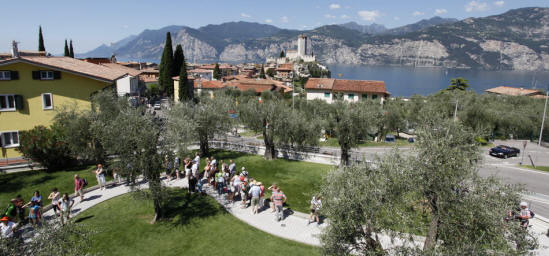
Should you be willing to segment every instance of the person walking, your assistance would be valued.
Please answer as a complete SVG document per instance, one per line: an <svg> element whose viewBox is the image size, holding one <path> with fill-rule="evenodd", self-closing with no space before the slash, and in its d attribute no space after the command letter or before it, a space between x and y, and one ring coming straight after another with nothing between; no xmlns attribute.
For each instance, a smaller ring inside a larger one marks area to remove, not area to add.
<svg viewBox="0 0 549 256"><path fill-rule="evenodd" d="M102 164L98 164L97 167L96 171L95 169L95 174L97 179L100 190L104 190L106 187L105 172Z"/></svg>
<svg viewBox="0 0 549 256"><path fill-rule="evenodd" d="M59 207L61 210L61 222L63 226L65 223L65 217L67 222L68 222L70 218L70 213L71 209L74 204L74 201L70 199L70 198L67 193L64 193L63 196L59 202Z"/></svg>
<svg viewBox="0 0 549 256"><path fill-rule="evenodd" d="M122 180L122 178L120 174L120 170L118 168L114 168L112 172L113 176L113 185L116 186L120 184L122 184L121 178Z"/></svg>
<svg viewBox="0 0 549 256"><path fill-rule="evenodd" d="M255 181L251 183L251 187L249 191L249 194L251 197L252 214L257 214L259 211L259 204L261 193L261 188Z"/></svg>
<svg viewBox="0 0 549 256"><path fill-rule="evenodd" d="M201 160L200 155L197 151L195 154L194 160L193 158L193 163L196 163L199 167L200 163L200 158Z"/></svg>
<svg viewBox="0 0 549 256"><path fill-rule="evenodd" d="M81 199L80 201L84 201L84 197L83 188L85 184L84 180L80 178L78 174L75 174L74 177L74 184L75 196L77 196L79 195Z"/></svg>
<svg viewBox="0 0 549 256"><path fill-rule="evenodd" d="M284 216L283 215L283 205L286 201L287 199L285 195L280 189L278 186L275 191L272 195L271 197L271 201L273 201L275 207L276 213L276 220L279 221L283 220Z"/></svg>
<svg viewBox="0 0 549 256"><path fill-rule="evenodd" d="M25 209L23 208L25 204L23 199L21 195L17 195L15 199L13 199L14 205L15 205L16 213L18 219L18 223L25 223Z"/></svg>
<svg viewBox="0 0 549 256"><path fill-rule="evenodd" d="M215 174L216 184L216 188L219 196L221 196L223 194L224 190L225 181L224 177L223 172L220 171Z"/></svg>
<svg viewBox="0 0 549 256"><path fill-rule="evenodd" d="M270 187L266 188L271 191L271 195L274 194L277 189L277 184L273 183ZM271 197L270 202L271 202L270 204L272 211L270 212L274 212L276 211L275 206Z"/></svg>
<svg viewBox="0 0 549 256"><path fill-rule="evenodd" d="M32 225L36 225L40 222L41 214L40 209L40 205L34 201L31 201L24 206L29 208L29 213L28 218Z"/></svg>
<svg viewBox="0 0 549 256"><path fill-rule="evenodd" d="M265 186L261 183L263 182L257 182L258 187L259 186L261 193L260 192L259 205L259 210L262 210L264 206L265 198L264 200L265 192Z"/></svg>
<svg viewBox="0 0 549 256"><path fill-rule="evenodd" d="M52 200L51 201L52 207L53 208L55 217L57 217L61 214L58 202L60 198L60 193L57 188L53 188L52 192L49 194L48 199ZM59 209L59 213L58 211Z"/></svg>
<svg viewBox="0 0 549 256"><path fill-rule="evenodd" d="M307 225L308 225L316 220L318 226L319 224L320 226L319 211L322 207L322 203L321 196L316 197L314 196L313 195L311 202L310 213Z"/></svg>

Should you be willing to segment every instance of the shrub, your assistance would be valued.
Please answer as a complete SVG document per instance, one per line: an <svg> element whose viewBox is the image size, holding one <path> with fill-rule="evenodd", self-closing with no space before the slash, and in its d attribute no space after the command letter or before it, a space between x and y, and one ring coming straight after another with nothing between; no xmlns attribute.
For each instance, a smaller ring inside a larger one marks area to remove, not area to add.
<svg viewBox="0 0 549 256"><path fill-rule="evenodd" d="M51 128L47 128L43 126L37 126L30 130L21 132L20 133L20 146L18 149L25 157L39 163L49 170L57 170L67 166L72 163L73 160L70 156L70 151L67 145L61 141L62 129L59 127L54 126Z"/></svg>

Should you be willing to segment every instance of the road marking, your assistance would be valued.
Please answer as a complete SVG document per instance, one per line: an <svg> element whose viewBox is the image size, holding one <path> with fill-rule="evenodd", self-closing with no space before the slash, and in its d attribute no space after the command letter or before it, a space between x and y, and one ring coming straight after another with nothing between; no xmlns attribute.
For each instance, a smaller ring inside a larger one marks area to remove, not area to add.
<svg viewBox="0 0 549 256"><path fill-rule="evenodd" d="M519 170L521 171L534 173L544 175L548 175L549 177L549 173L541 171L533 170L522 168L512 166L508 166L499 164L490 164L490 165L503 168L507 168Z"/></svg>

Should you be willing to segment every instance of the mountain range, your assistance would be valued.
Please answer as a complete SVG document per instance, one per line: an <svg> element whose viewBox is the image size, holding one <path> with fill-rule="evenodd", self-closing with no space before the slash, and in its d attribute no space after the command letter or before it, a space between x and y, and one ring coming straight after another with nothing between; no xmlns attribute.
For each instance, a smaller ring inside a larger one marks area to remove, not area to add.
<svg viewBox="0 0 549 256"><path fill-rule="evenodd" d="M549 8L541 8L531 7L511 10L503 14L478 18L468 18L461 21L436 17L401 27L390 29L378 24L362 25L353 22L337 25L328 25L309 30L294 30L282 29L271 25L247 22L230 22L217 25L209 25L195 29L185 26L169 26L155 30L145 30L139 34L128 37L109 45L103 45L78 57L109 57L114 53L120 59L158 61L163 49L166 32L171 32L173 45L182 44L188 62L263 62L267 57L276 56L283 50L296 49L298 35L303 34L309 37L313 51L319 61L328 64L332 63L385 65L431 66L453 68L474 68L492 70L549 70Z"/></svg>

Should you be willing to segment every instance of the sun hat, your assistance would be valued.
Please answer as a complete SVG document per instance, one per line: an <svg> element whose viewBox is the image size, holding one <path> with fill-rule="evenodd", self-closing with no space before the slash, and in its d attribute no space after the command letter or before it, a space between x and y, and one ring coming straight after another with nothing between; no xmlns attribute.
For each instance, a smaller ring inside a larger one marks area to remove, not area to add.
<svg viewBox="0 0 549 256"><path fill-rule="evenodd" d="M256 184L259 186L263 185L261 184L263 183L258 181Z"/></svg>
<svg viewBox="0 0 549 256"><path fill-rule="evenodd" d="M9 221L9 218L6 216L5 216L1 218L0 221Z"/></svg>
<svg viewBox="0 0 549 256"><path fill-rule="evenodd" d="M529 205L527 203L523 201L523 202L520 203L520 207L526 207Z"/></svg>

